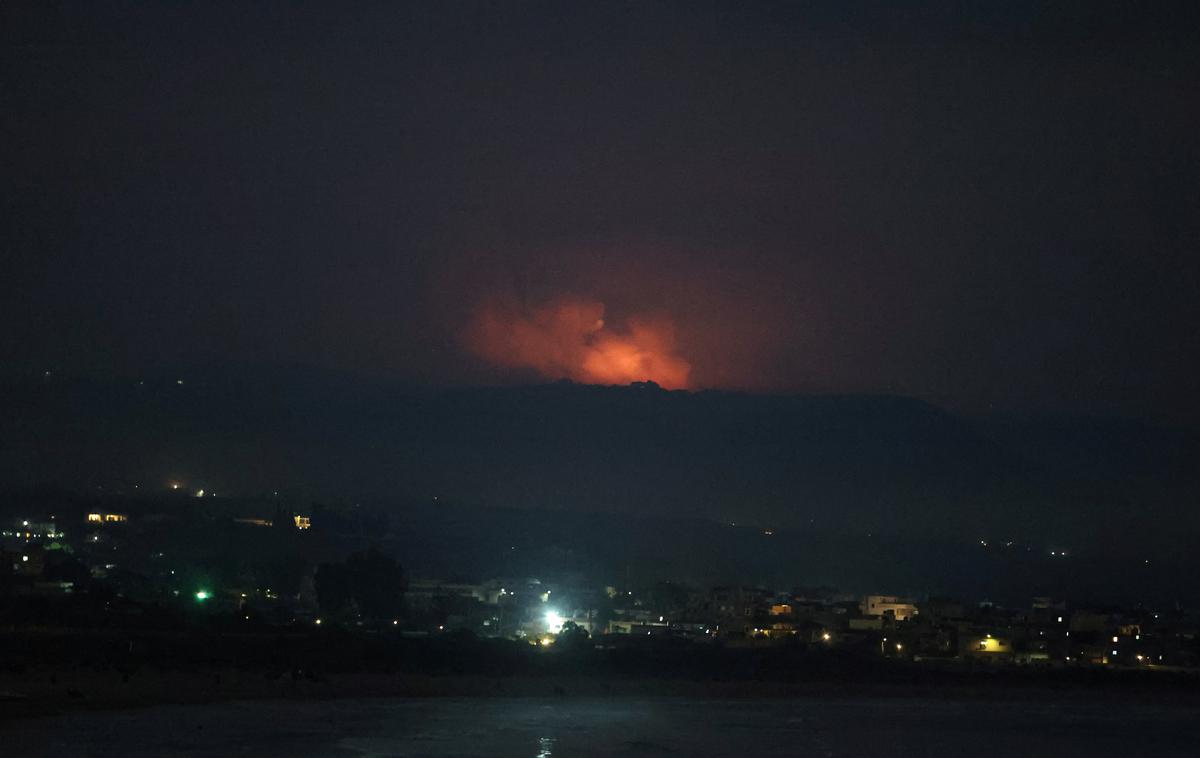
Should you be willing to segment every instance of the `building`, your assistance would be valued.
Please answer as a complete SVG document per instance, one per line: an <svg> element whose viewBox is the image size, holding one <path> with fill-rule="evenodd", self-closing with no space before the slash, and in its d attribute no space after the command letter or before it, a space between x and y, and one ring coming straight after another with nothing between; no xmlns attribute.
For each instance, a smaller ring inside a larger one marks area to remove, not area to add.
<svg viewBox="0 0 1200 758"><path fill-rule="evenodd" d="M607 626L607 634L628 634L649 636L666 634L669 630L669 623L654 621L628 620L610 620Z"/></svg>
<svg viewBox="0 0 1200 758"><path fill-rule="evenodd" d="M881 617L890 616L896 621L904 621L918 614L918 610L915 604L895 596L869 595L863 597L860 603L860 611L864 616Z"/></svg>

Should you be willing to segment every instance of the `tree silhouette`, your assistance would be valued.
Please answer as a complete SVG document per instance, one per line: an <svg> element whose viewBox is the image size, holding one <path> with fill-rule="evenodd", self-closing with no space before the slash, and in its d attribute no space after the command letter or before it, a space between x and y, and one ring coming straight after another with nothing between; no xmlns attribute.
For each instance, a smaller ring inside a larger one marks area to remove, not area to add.
<svg viewBox="0 0 1200 758"><path fill-rule="evenodd" d="M348 619L358 617L373 621L392 620L401 614L406 581L402 568L397 561L372 547L365 551L351 554L344 563L324 563L319 566L314 579L319 604L323 613L331 618Z"/></svg>
<svg viewBox="0 0 1200 758"><path fill-rule="evenodd" d="M555 641L555 648L570 651L582 650L588 648L590 640L590 636L586 629L581 627L572 621L567 621L563 625Z"/></svg>

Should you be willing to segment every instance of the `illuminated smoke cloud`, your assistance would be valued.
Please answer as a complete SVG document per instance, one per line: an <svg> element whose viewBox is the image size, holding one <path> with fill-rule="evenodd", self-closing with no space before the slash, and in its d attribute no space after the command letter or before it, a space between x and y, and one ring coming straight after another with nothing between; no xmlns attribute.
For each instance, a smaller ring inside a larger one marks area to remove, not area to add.
<svg viewBox="0 0 1200 758"><path fill-rule="evenodd" d="M687 389L691 365L676 353L674 325L663 319L630 318L625 330L618 332L604 322L604 303L580 298L565 297L536 308L519 308L491 305L480 308L467 332L466 341L471 350L492 364L508 368L529 368L550 379L567 378L584 383L619 384L649 380L669 389Z"/></svg>

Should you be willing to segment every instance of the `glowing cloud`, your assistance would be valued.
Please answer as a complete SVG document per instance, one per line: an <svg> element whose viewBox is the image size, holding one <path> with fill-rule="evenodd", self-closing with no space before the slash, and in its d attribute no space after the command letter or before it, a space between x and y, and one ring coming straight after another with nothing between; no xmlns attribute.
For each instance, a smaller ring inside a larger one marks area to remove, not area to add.
<svg viewBox="0 0 1200 758"><path fill-rule="evenodd" d="M676 353L674 325L667 319L630 318L624 331L615 331L604 322L604 303L581 298L564 297L533 309L488 305L479 309L466 333L466 343L472 351L494 365L509 368L529 368L550 379L567 378L584 383L619 384L649 380L669 389L687 388L691 365Z"/></svg>

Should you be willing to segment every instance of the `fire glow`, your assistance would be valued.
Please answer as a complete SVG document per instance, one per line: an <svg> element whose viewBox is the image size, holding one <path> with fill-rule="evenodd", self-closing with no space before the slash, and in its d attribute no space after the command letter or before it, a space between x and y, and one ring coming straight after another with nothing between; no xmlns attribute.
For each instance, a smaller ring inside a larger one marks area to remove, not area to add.
<svg viewBox="0 0 1200 758"><path fill-rule="evenodd" d="M492 364L507 368L529 368L550 379L566 378L579 382L597 384L625 384L638 381L652 381L667 389L687 389L691 365L676 352L674 323L664 318L631 317L621 332L605 323L605 305L598 301L574 297L564 297L531 309L491 304L480 308L466 333L466 342L471 350Z"/></svg>

